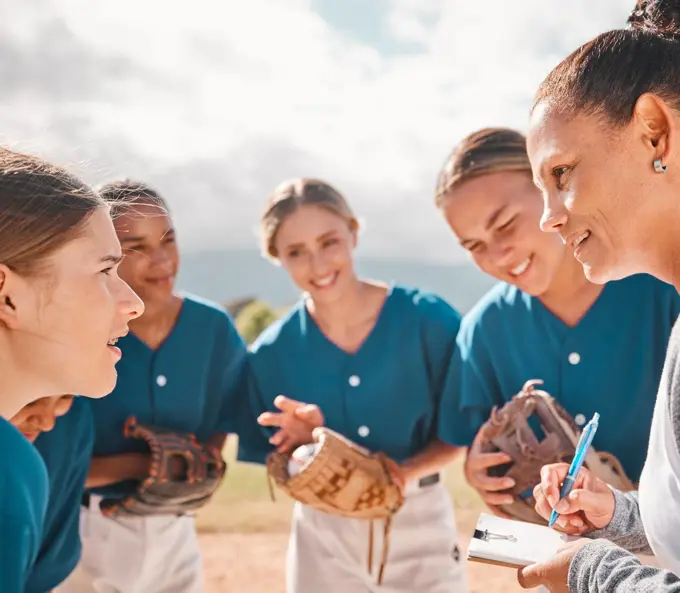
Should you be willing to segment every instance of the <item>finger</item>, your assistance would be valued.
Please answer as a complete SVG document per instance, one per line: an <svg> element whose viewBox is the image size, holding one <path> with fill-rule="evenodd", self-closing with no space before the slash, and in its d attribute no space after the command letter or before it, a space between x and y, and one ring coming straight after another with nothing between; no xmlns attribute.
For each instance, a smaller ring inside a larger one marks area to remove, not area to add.
<svg viewBox="0 0 680 593"><path fill-rule="evenodd" d="M403 490L405 483L405 477L403 471L401 467L397 462L390 458L385 456L383 460L392 480L399 488Z"/></svg>
<svg viewBox="0 0 680 593"><path fill-rule="evenodd" d="M513 503L515 499L512 495L506 494L489 493L485 492L479 492L484 502L488 505L509 505Z"/></svg>
<svg viewBox="0 0 680 593"><path fill-rule="evenodd" d="M533 494L535 501L535 509L538 514L545 519L549 519L552 512L552 508L545 495L542 488L542 484L538 484L533 490Z"/></svg>
<svg viewBox="0 0 680 593"><path fill-rule="evenodd" d="M559 516L554 525L555 530L569 534L581 534L587 531L588 527L581 517L577 514L563 514ZM544 519L548 521L552 513L552 508L543 492L540 484L534 488L533 493L535 500L535 511Z"/></svg>
<svg viewBox="0 0 680 593"><path fill-rule="evenodd" d="M277 447L277 451L281 453L287 454L293 450L294 450L294 447L287 441L285 441L285 442Z"/></svg>
<svg viewBox="0 0 680 593"><path fill-rule="evenodd" d="M503 477L494 477L482 472L477 472L470 475L470 482L476 489L486 491L495 492L510 489L515 485L515 480L507 476Z"/></svg>
<svg viewBox="0 0 680 593"><path fill-rule="evenodd" d="M512 458L507 453L501 452L496 452L492 453L474 453L468 457L468 464L471 469L477 471L512 462Z"/></svg>
<svg viewBox="0 0 680 593"><path fill-rule="evenodd" d="M569 466L563 462L559 464L552 464L544 466L541 470L541 485L544 493L551 507L555 506L559 500L559 493L560 485L564 480L568 472Z"/></svg>
<svg viewBox="0 0 680 593"><path fill-rule="evenodd" d="M483 443L487 439L483 435L483 430L478 430L474 438L472 443L469 448L469 452L470 451L480 450Z"/></svg>
<svg viewBox="0 0 680 593"><path fill-rule="evenodd" d="M269 442L271 444L278 447L280 445L285 441L286 435L283 431L277 431L275 434L270 437Z"/></svg>
<svg viewBox="0 0 680 593"><path fill-rule="evenodd" d="M534 564L518 569L517 579L521 587L525 589L529 589L537 587L544 584L545 580L544 576L545 572L543 565L539 563L540 564Z"/></svg>
<svg viewBox="0 0 680 593"><path fill-rule="evenodd" d="M593 492L589 490L575 489L566 497L557 504L555 510L564 515L582 512L589 516L593 515L596 516L607 514L611 509L613 496L608 493Z"/></svg>
<svg viewBox="0 0 680 593"><path fill-rule="evenodd" d="M278 395L274 400L274 405L280 410L285 413L294 413L297 408L306 404L293 399L283 395Z"/></svg>
<svg viewBox="0 0 680 593"><path fill-rule="evenodd" d="M286 439L294 443L298 446L315 442L314 441L313 435L309 425L304 424L300 427L288 427L282 430L284 433Z"/></svg>
<svg viewBox="0 0 680 593"><path fill-rule="evenodd" d="M279 452L283 453L287 453L292 452L296 448L296 444L294 440L290 438L290 436L284 433L279 432L270 439L270 443L274 445Z"/></svg>
<svg viewBox="0 0 680 593"><path fill-rule="evenodd" d="M387 467L392 480L399 488L402 492L405 487L405 480L403 476L400 471Z"/></svg>
<svg viewBox="0 0 680 593"><path fill-rule="evenodd" d="M263 412L258 416L257 421L259 425L266 426L273 426L278 427L282 426L286 419L284 414L280 413L270 412Z"/></svg>
<svg viewBox="0 0 680 593"><path fill-rule="evenodd" d="M584 521L578 515L569 515L567 516L561 515L553 525L556 530L569 535L574 535L581 534L587 527Z"/></svg>
<svg viewBox="0 0 680 593"><path fill-rule="evenodd" d="M596 492L606 492L610 489L602 480L589 471L584 468L582 468L578 475L573 490L580 489Z"/></svg>
<svg viewBox="0 0 680 593"><path fill-rule="evenodd" d="M295 416L302 421L313 426L323 426L324 422L324 417L319 407L313 404L306 404L295 410Z"/></svg>

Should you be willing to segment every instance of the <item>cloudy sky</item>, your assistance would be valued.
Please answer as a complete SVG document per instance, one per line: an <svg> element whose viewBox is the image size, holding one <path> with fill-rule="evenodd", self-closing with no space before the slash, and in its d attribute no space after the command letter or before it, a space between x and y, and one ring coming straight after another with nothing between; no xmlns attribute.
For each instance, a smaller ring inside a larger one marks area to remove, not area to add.
<svg viewBox="0 0 680 593"><path fill-rule="evenodd" d="M450 148L464 135L482 126L505 125L524 129L530 100L538 83L560 59L596 33L623 25L633 0L346 0L0 0L0 141L15 148L43 155L75 169L94 183L124 174L152 181L170 198L187 249L254 246L257 218L268 193L282 179L302 175L324 177L344 192L366 224L361 253L446 261L461 257L431 201L436 172Z"/></svg>

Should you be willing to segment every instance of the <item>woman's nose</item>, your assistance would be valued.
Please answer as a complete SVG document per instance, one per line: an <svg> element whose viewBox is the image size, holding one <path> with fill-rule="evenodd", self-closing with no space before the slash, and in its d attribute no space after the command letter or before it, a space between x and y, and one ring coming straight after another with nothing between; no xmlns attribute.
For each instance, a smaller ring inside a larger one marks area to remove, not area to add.
<svg viewBox="0 0 680 593"><path fill-rule="evenodd" d="M544 191L544 206L543 213L540 220L540 227L543 232L558 232L562 226L566 223L568 215L565 207L557 192Z"/></svg>

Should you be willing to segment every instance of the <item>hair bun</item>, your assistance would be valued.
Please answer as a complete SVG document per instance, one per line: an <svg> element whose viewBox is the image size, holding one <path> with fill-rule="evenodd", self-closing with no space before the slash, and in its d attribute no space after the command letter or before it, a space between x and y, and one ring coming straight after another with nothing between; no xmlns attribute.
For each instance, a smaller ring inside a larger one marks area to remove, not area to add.
<svg viewBox="0 0 680 593"><path fill-rule="evenodd" d="M662 37L680 39L680 0L638 0L636 6L631 13L627 21L630 28L647 32Z"/></svg>

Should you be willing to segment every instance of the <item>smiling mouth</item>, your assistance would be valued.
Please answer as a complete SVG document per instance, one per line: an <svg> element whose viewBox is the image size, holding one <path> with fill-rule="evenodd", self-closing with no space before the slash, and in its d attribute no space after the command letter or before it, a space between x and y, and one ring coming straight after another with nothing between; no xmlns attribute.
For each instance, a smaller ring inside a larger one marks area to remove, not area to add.
<svg viewBox="0 0 680 593"><path fill-rule="evenodd" d="M120 339L126 335L127 335L128 331L124 331L123 333L113 338L107 342L107 345L110 346L115 347L115 346L119 339Z"/></svg>
<svg viewBox="0 0 680 593"><path fill-rule="evenodd" d="M526 272L530 265L532 261L532 256L529 256L518 265L513 268L509 270L509 274L514 277L517 277L521 275Z"/></svg>
<svg viewBox="0 0 680 593"><path fill-rule="evenodd" d="M311 284L317 288L327 288L333 284L337 278L340 273L336 272L326 276L322 278L311 281Z"/></svg>
<svg viewBox="0 0 680 593"><path fill-rule="evenodd" d="M572 247L575 258L580 254L582 247L587 240L591 235L590 231L585 231L579 235L573 240Z"/></svg>
<svg viewBox="0 0 680 593"><path fill-rule="evenodd" d="M147 281L148 282L152 284L164 284L169 283L173 281L174 277L173 275L169 275L165 276L156 278L148 278Z"/></svg>
<svg viewBox="0 0 680 593"><path fill-rule="evenodd" d="M587 239L590 235L590 231L586 231L574 240L574 248L576 248Z"/></svg>

